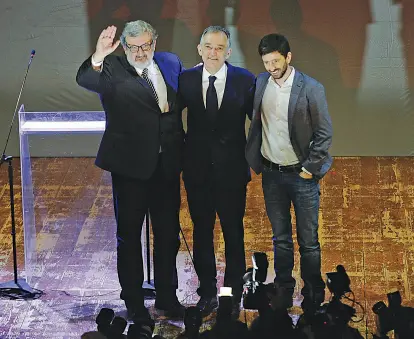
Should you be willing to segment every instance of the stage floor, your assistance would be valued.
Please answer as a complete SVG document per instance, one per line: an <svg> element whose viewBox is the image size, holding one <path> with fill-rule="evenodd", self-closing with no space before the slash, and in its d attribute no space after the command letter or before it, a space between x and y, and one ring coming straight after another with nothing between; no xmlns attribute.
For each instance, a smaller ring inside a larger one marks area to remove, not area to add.
<svg viewBox="0 0 414 339"><path fill-rule="evenodd" d="M125 315L124 305L119 298L119 286L116 273L115 232L110 181L110 176L93 165L94 158L33 158L33 178L35 190L36 227L38 234L38 251L40 263L32 286L45 291L40 299L29 301L0 299L0 338L80 338L82 333L96 329L95 318L102 306L113 308L119 315ZM323 272L332 272L338 264L344 265L351 279L351 288L366 310L366 319L355 325L364 335L374 330L372 305L379 300L386 300L386 293L393 288L400 289L404 305L414 306L414 157L389 158L361 157L335 158L334 166L321 183L320 235ZM251 253L255 251L267 252L272 268L273 262L270 224L265 213L260 177L254 176L249 185L245 221L245 231L247 266L251 265ZM0 283L12 279L11 227L6 166L2 166L0 172ZM186 305L194 305L198 299L196 292L198 282L183 240L177 260L179 276L179 299ZM20 177L18 159L15 159L15 187L19 277L24 274L24 265ZM168 338L173 338L183 330L183 323L159 318L153 307L153 301L147 301L151 311L157 320L156 332ZM222 286L224 267L224 242L217 219L215 235L215 243L218 272L218 286ZM181 224L188 244L192 248L191 223L184 189L182 188ZM300 287L299 256L296 254L294 276L298 282L291 314L295 320L300 313ZM249 323L256 315L254 311L242 312L240 319ZM205 321L202 328L209 328L214 321L213 317ZM273 279L273 271L269 270L268 281ZM357 308L359 317L362 312Z"/></svg>

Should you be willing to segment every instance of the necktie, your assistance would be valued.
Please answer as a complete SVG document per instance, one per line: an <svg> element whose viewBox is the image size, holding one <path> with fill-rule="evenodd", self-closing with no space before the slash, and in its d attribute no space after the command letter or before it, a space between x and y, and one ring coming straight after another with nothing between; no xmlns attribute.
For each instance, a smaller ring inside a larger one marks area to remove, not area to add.
<svg viewBox="0 0 414 339"><path fill-rule="evenodd" d="M215 88L214 83L217 78L214 76L209 76L209 86L206 93L206 112L210 121L214 121L217 115L218 111L218 104L217 93Z"/></svg>
<svg viewBox="0 0 414 339"><path fill-rule="evenodd" d="M153 84L151 80L148 75L148 68L145 68L142 73L142 77L148 84L151 88L154 96L157 102L158 103L159 103L159 99L157 93Z"/></svg>

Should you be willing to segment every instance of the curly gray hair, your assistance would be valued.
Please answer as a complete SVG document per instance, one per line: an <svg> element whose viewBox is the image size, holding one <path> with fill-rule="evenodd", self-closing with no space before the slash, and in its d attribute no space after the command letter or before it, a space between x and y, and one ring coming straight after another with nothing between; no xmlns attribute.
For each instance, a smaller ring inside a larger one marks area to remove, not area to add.
<svg viewBox="0 0 414 339"><path fill-rule="evenodd" d="M158 35L156 31L153 27L153 26L146 22L141 20L135 20L137 21L128 22L125 26L120 38L121 44L126 47L126 37L136 37L144 33L148 33L151 34L151 37L154 42L157 39Z"/></svg>

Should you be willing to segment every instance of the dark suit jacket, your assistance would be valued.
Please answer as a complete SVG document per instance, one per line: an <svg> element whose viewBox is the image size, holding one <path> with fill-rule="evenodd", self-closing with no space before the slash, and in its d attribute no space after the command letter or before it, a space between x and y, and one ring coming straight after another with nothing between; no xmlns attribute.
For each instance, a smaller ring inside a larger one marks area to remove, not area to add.
<svg viewBox="0 0 414 339"><path fill-rule="evenodd" d="M332 164L332 158L328 152L332 139L332 125L328 110L324 87L314 79L296 70L293 82L288 109L288 123L290 139L295 153L303 167L313 174L315 178L320 179L326 174ZM261 107L262 100L270 75L267 71L266 73L260 74L257 78L254 101L252 121L249 132L246 149L246 157L251 168L258 174L262 172L262 156L261 152L262 136Z"/></svg>
<svg viewBox="0 0 414 339"><path fill-rule="evenodd" d="M175 109L176 94L178 85L178 77L183 68L180 60L175 54L163 52L154 54L154 60L163 75L166 84L169 107L169 112L162 113L148 84L136 72L135 68L128 63L125 55L121 56L110 55L105 58L103 68L101 73L94 71L91 65L91 56L82 64L78 71L76 79L79 85L89 90L99 93L106 116L106 127L95 162L97 166L107 171L130 177L144 180L150 178L156 167L159 156L160 144L163 151L163 163L166 176L178 175L181 170L180 155L183 139L181 116Z"/></svg>
<svg viewBox="0 0 414 339"><path fill-rule="evenodd" d="M227 75L223 99L216 120L212 123L207 116L202 93L202 79L203 65L186 70L179 77L179 96L180 108L188 108L187 128L183 164L183 177L186 183L203 183L209 174L218 182L223 185L235 185L246 183L250 180L250 171L244 155L246 140L245 125L246 115L251 117L255 78L253 74L242 68L235 67L227 63Z"/></svg>

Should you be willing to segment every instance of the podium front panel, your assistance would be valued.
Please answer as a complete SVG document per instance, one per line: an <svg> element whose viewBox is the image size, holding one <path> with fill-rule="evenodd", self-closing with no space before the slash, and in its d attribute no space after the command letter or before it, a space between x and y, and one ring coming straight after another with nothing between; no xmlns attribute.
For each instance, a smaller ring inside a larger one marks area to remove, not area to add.
<svg viewBox="0 0 414 339"><path fill-rule="evenodd" d="M22 274L32 287L62 290L115 290L119 289L116 265L116 225L112 197L111 174L94 166L95 156L99 143L105 128L105 113L101 111L93 112L25 112L23 105L19 112L19 125L24 237L25 270ZM144 278L148 279L146 270L147 248L145 225L144 221L141 238L143 256ZM84 145L84 149L75 143Z"/></svg>

